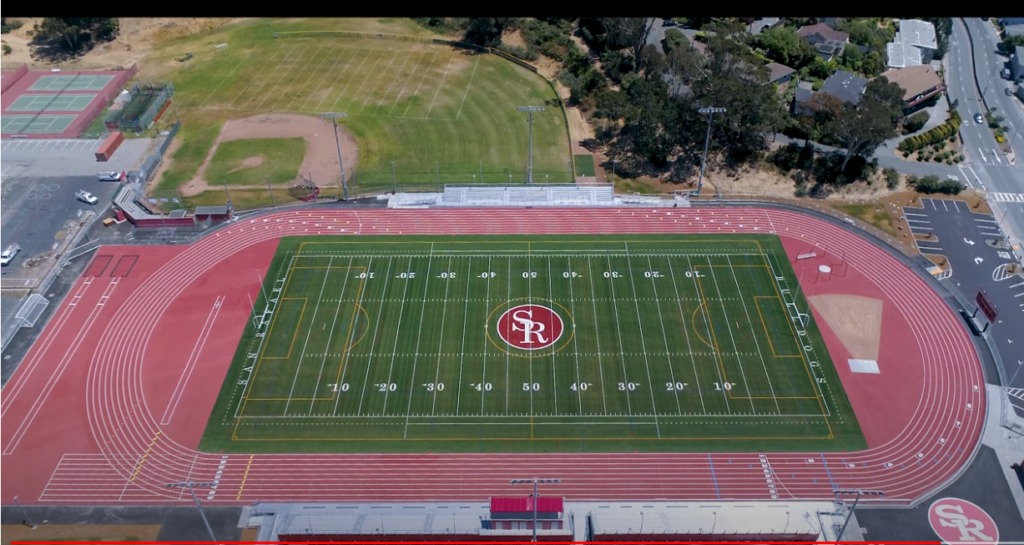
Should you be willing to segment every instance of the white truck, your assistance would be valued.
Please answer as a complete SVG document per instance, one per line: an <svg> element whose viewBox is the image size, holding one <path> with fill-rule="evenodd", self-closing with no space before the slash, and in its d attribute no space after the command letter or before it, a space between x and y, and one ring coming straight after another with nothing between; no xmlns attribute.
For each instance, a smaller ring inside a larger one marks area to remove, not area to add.
<svg viewBox="0 0 1024 545"><path fill-rule="evenodd" d="M8 246L0 255L0 266L7 266L21 249L19 244L15 243Z"/></svg>

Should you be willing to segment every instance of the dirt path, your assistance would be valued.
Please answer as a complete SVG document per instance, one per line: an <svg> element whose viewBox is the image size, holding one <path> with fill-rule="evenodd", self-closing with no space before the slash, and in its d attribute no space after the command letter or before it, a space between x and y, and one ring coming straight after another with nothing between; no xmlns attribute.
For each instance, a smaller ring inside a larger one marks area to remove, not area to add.
<svg viewBox="0 0 1024 545"><path fill-rule="evenodd" d="M853 359L878 360L882 321L883 304L881 300L858 296L835 294L829 294L808 297L810 302L847 349Z"/></svg>
<svg viewBox="0 0 1024 545"><path fill-rule="evenodd" d="M309 144L299 171L302 175L313 172L315 180L334 180L339 171L336 145L331 121L310 116L291 114L259 114L247 118L227 120L193 179L179 186L179 193L185 197L192 197L209 190L220 190L220 186L212 187L202 176L220 143L235 140L265 138L304 138ZM346 173L352 172L358 161L358 146L353 136L343 126L339 126L338 133ZM239 189L265 189L264 184L249 186L233 186ZM290 181L277 186L286 187Z"/></svg>

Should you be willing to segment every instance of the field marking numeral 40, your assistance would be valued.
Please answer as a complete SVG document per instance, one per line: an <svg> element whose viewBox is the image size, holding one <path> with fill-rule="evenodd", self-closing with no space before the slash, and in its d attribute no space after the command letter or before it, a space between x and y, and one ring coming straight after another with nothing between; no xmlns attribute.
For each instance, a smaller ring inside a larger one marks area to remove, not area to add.
<svg viewBox="0 0 1024 545"><path fill-rule="evenodd" d="M396 391L397 387L397 383L381 383L377 384L374 384L374 386L378 387L380 392Z"/></svg>
<svg viewBox="0 0 1024 545"><path fill-rule="evenodd" d="M569 387L573 391L586 391L593 383L574 383Z"/></svg>
<svg viewBox="0 0 1024 545"><path fill-rule="evenodd" d="M481 383L479 384L475 383L471 383L471 387L472 387L477 391L492 391L492 383Z"/></svg>
<svg viewBox="0 0 1024 545"><path fill-rule="evenodd" d="M342 392L347 392L349 389L349 384L345 383L333 383L328 385L332 390L333 393Z"/></svg>
<svg viewBox="0 0 1024 545"><path fill-rule="evenodd" d="M423 385L428 392L439 391L444 391L444 383L424 383Z"/></svg>

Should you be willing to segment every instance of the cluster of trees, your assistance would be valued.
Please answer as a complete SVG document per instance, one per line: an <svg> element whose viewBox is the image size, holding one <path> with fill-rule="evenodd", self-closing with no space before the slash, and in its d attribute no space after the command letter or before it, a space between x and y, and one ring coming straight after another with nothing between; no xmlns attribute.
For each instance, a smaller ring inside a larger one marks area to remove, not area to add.
<svg viewBox="0 0 1024 545"><path fill-rule="evenodd" d="M905 156L926 146L940 142L953 137L958 133L961 122L959 114L954 108L950 113L950 118L944 124L934 128L922 134L911 137L901 141L898 149L903 152Z"/></svg>
<svg viewBox="0 0 1024 545"><path fill-rule="evenodd" d="M941 194L958 195L964 188L960 181L948 179L946 180L941 180L936 176L931 175L923 177L909 176L907 182L909 187L920 193L929 194Z"/></svg>
<svg viewBox="0 0 1024 545"><path fill-rule="evenodd" d="M115 18L85 17L47 17L33 27L34 34L32 43L38 55L51 60L61 60L80 55L92 49L96 44L111 41L116 38L119 32L119 20Z"/></svg>
<svg viewBox="0 0 1024 545"><path fill-rule="evenodd" d="M927 111L922 110L910 116L902 124L904 134L910 134L923 128L929 119L929 115Z"/></svg>

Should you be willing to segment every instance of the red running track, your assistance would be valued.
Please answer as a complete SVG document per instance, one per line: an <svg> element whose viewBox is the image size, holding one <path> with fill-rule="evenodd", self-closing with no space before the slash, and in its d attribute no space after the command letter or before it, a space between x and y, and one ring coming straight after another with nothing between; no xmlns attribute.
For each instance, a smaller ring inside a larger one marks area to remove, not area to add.
<svg viewBox="0 0 1024 545"><path fill-rule="evenodd" d="M559 476L558 493L573 499L770 500L831 500L833 487L883 489L887 496L874 502L905 505L923 497L955 476L978 447L986 403L980 361L958 317L921 278L884 250L839 226L797 212L756 208L694 209L566 209L348 210L279 212L228 225L189 247L101 248L90 268L94 274L106 263L102 275L80 279L2 393L3 499L18 495L24 504L164 504L186 500L166 483L189 480L218 483L203 499L226 504L260 501L475 500L513 492L508 482L523 475ZM805 294L852 293L883 300L883 335L879 359L881 374L852 374L843 363L849 355L835 335L819 320L825 340L868 441L867 451L834 453L412 454L218 454L195 450L250 312L249 296L255 298L281 236L325 234L492 234L608 233L779 233L790 257L815 247L821 257L795 262ZM834 267L828 280L815 272L821 263ZM123 262L137 256L131 269Z"/></svg>

